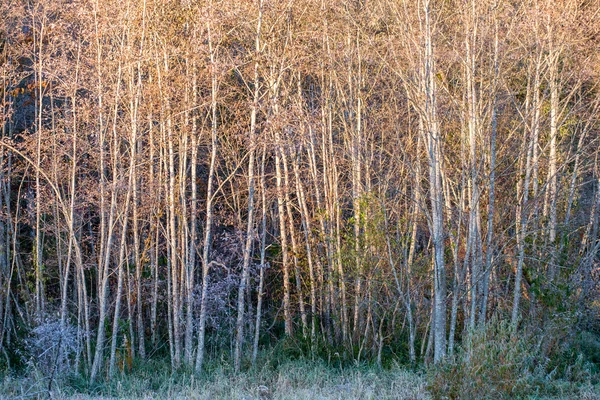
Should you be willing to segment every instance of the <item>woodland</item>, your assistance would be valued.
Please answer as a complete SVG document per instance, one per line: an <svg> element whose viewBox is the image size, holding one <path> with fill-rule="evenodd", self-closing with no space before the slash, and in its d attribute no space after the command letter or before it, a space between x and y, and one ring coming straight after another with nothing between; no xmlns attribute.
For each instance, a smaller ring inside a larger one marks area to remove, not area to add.
<svg viewBox="0 0 600 400"><path fill-rule="evenodd" d="M235 377L291 361L316 363L326 371L369 368L384 375L400 369L422 376L433 398L497 398L525 396L558 381L589 387L597 385L600 362L600 1L590 0L2 0L0 9L0 367L7 396L15 382L35 375L49 394L65 376L89 390L153 365L154 370L203 380L220 367Z"/></svg>

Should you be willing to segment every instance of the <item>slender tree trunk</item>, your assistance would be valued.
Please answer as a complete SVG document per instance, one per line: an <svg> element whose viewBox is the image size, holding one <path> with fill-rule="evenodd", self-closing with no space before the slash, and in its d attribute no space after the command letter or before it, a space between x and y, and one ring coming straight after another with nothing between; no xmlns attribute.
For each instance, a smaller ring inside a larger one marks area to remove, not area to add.
<svg viewBox="0 0 600 400"><path fill-rule="evenodd" d="M489 179L487 232L486 243L486 259L482 282L482 294L479 318L479 324L484 325L486 321L489 292L489 282L493 264L493 256L495 249L493 243L494 232L495 196L496 150L497 124L497 98L499 67L499 48L498 25L497 17L494 13L494 50L493 71L491 101L491 114L490 151Z"/></svg>
<svg viewBox="0 0 600 400"><path fill-rule="evenodd" d="M215 177L218 141L217 136L217 98L218 92L216 64L216 50L213 45L210 21L207 22L209 48L210 54L210 62L212 67L211 82L211 151L209 171L206 196L206 218L202 260L203 265L202 270L202 285L200 303L199 332L198 346L195 369L196 373L200 373L203 365L205 346L206 304L208 291L209 261L209 254L212 241L213 209L213 203L215 194L213 190L213 181Z"/></svg>
<svg viewBox="0 0 600 400"><path fill-rule="evenodd" d="M553 40L551 28L549 28L550 42L549 78L550 98L550 145L547 178L548 186L544 208L544 216L548 223L548 233L547 240L549 243L551 255L549 263L548 276L549 281L552 282L556 274L556 246L557 216L558 170L557 169L557 144L559 109L558 65L560 52L553 48Z"/></svg>
<svg viewBox="0 0 600 400"><path fill-rule="evenodd" d="M287 336L291 336L293 331L290 304L290 289L289 262L286 225L285 217L284 192L281 163L281 153L283 150L281 144L279 144L276 151L276 160L275 158L276 172L277 202L278 210L280 234L282 253L282 263L283 277L284 293L283 302L285 326L285 333Z"/></svg>
<svg viewBox="0 0 600 400"><path fill-rule="evenodd" d="M190 230L188 250L189 254L186 269L187 274L186 279L187 284L186 289L187 294L186 303L186 321L185 344L185 361L187 365L192 365L193 341L193 327L194 301L193 294L195 283L195 278L196 260L198 241L197 235L198 227L198 220L197 216L198 210L198 186L197 182L198 176L198 140L197 117L195 111L192 114L192 135L191 166L191 183ZM197 94L198 90L197 83L197 68L194 62L192 68L193 80L192 89L193 97L192 104L195 106L198 102Z"/></svg>
<svg viewBox="0 0 600 400"><path fill-rule="evenodd" d="M114 221L116 217L117 199L117 188L118 182L116 153L112 153L112 184L111 191L110 208L107 222L106 217L102 217L106 224L101 223L101 233L104 242L104 246L101 245L98 276L99 285L98 290L98 298L99 316L97 332L96 348L90 376L91 382L94 382L103 360L105 333L105 325L107 303L108 289L109 268L112 249L112 244L114 233ZM101 200L101 215L105 214L104 186L106 185L104 153L104 133L101 129L100 137L101 155L100 154ZM112 133L113 137L113 151L118 151L117 140L117 117L118 109L117 104L120 97L120 85L117 85L115 93L115 105L114 109ZM121 78L121 65L119 64L117 76L117 83Z"/></svg>
<svg viewBox="0 0 600 400"><path fill-rule="evenodd" d="M527 100L526 103L526 109L531 119L529 127L529 140L526 136L523 140L527 142L526 151L526 160L522 165L520 173L523 178L519 184L520 190L518 194L520 203L517 212L517 226L518 256L513 297L513 304L511 318L511 325L516 326L520 318L519 307L521 295L521 288L525 255L525 241L527 225L528 221L530 185L532 180L537 180L534 172L537 150L537 143L539 124L539 82L541 63L538 56L535 67L535 72L532 84L528 86L527 98L531 99L531 108L527 107ZM522 169L524 165L525 170Z"/></svg>
<svg viewBox="0 0 600 400"><path fill-rule="evenodd" d="M240 368L243 339L244 317L244 301L247 279L248 281L254 230L254 196L255 192L254 175L254 171L256 144L256 122L259 103L260 85L258 71L258 60L256 60L254 66L254 79L253 83L254 87L250 121L249 144L248 176L248 196L246 238L245 246L243 252L243 257L242 274L240 280L238 291L237 307L236 336L234 355L234 371L239 372ZM257 32L255 40L255 56L258 57L260 53L260 39L262 19L262 0L258 4L259 9L258 13Z"/></svg>
<svg viewBox="0 0 600 400"><path fill-rule="evenodd" d="M429 174L431 213L432 238L434 249L434 349L434 362L437 363L444 358L446 351L446 284L444 251L444 227L443 206L444 206L441 169L442 157L441 138L437 118L437 114L435 74L435 67L433 49L433 32L431 24L430 0L426 0L423 4L424 20L424 46L423 87L425 118L424 125L427 132L425 140L429 157Z"/></svg>
<svg viewBox="0 0 600 400"><path fill-rule="evenodd" d="M289 225L290 237L292 248L292 254L294 266L294 272L296 284L296 289L298 296L298 300L302 326L302 333L305 338L307 335L308 325L301 280L301 273L298 264L298 258L299 250L297 242L294 221L295 221L292 209L292 202L290 196L289 171L286 150L281 151L282 158L283 170L283 187L286 210Z"/></svg>
<svg viewBox="0 0 600 400"><path fill-rule="evenodd" d="M293 158L293 166L296 183L296 189L300 206L301 217L303 228L305 234L304 237L307 255L307 260L309 271L310 296L311 312L311 343L314 343L316 339L316 322L317 306L316 293L315 274L313 262L313 255L311 243L312 241L311 233L312 231L305 193L301 179L297 159Z"/></svg>
<svg viewBox="0 0 600 400"><path fill-rule="evenodd" d="M262 314L263 295L264 285L264 272L267 267L266 262L266 244L267 222L267 207L266 194L265 173L266 151L266 146L263 146L263 149L261 161L260 183L261 191L261 211L262 215L261 222L261 240L260 263L260 270L256 315L252 359L252 365L256 364L260 334L260 329Z"/></svg>

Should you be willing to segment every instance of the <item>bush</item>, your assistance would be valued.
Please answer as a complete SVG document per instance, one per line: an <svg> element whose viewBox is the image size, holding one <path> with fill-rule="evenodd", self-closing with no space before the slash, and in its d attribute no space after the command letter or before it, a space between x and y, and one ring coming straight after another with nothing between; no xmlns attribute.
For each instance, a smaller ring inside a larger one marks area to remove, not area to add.
<svg viewBox="0 0 600 400"><path fill-rule="evenodd" d="M445 399L491 399L522 398L534 395L563 395L572 396L591 381L591 369L589 363L584 362L582 357L578 356L569 360L564 359L559 368L567 373L557 374L558 368L556 362L560 359L559 354L546 354L540 350L544 347L542 341L543 335L533 335L520 331L515 331L508 322L491 321L486 327L476 330L467 336L466 340L453 356L450 356L439 365L431 367L428 374L428 388L434 398Z"/></svg>
<svg viewBox="0 0 600 400"><path fill-rule="evenodd" d="M456 354L448 358L439 365L432 367L428 375L428 387L434 398L465 399L500 398L522 394L526 392L531 381L531 372L534 368L533 347L527 339L515 334L507 323L491 323L484 329L478 330L472 333L462 347L459 347Z"/></svg>
<svg viewBox="0 0 600 400"><path fill-rule="evenodd" d="M47 317L33 329L25 341L27 352L24 357L29 365L37 370L45 376L49 377L73 372L73 365L74 358L79 346L77 335L77 328L66 323L62 327L59 318Z"/></svg>

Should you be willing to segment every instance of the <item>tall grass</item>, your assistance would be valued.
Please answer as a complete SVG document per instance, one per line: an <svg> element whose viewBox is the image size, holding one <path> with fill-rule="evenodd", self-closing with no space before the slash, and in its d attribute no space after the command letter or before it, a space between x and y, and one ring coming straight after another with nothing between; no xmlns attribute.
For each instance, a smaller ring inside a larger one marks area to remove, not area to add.
<svg viewBox="0 0 600 400"><path fill-rule="evenodd" d="M506 323L493 321L484 328L470 333L454 354L446 358L441 364L414 371L400 365L391 359L382 368L372 364L353 362L347 354L325 352L308 354L302 341L285 340L261 353L255 366L245 365L242 373L234 373L231 361L227 356L207 361L203 375L196 375L185 369L173 371L168 360L157 357L145 362L136 361L130 370L119 370L113 378L101 377L93 384L80 375L70 375L61 369L49 368L44 360L35 363L36 358L29 358L28 367L21 372L0 372L0 399L245 399L269 400L286 399L410 399L414 400L429 399L571 399L600 400L597 369L594 364L600 353L600 343L594 334L578 335L576 341L552 347L559 350L549 353L540 338L545 335L528 335L521 331L517 333Z"/></svg>
<svg viewBox="0 0 600 400"><path fill-rule="evenodd" d="M397 365L387 370L365 365L346 368L328 366L325 362L302 359L273 363L263 359L257 366L241 373L233 374L228 362L212 362L203 376L196 376L186 371L171 372L170 365L163 362L150 362L136 367L130 374L119 374L111 379L92 385L78 376L64 376L54 384L51 392L47 392L48 382L42 375L31 372L26 376L18 377L6 375L0 385L0 398L21 399L45 398L62 399L239 399L392 399L431 399L425 388L426 383L423 374L409 371Z"/></svg>

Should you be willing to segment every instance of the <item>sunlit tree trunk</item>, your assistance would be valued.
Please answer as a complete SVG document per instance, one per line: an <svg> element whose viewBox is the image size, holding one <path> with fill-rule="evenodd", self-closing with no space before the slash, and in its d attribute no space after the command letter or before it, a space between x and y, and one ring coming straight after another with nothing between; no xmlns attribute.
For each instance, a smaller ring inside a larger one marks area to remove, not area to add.
<svg viewBox="0 0 600 400"><path fill-rule="evenodd" d="M260 184L261 192L261 239L260 262L259 283L257 297L257 303L254 336L252 358L252 365L255 365L258 353L259 340L260 336L260 329L262 314L265 269L267 268L266 259L266 245L267 223L267 209L266 190L265 173L266 151L266 146L263 145L263 149L261 159Z"/></svg>
<svg viewBox="0 0 600 400"><path fill-rule="evenodd" d="M246 284L248 279L251 256L252 245L254 234L254 196L255 192L254 173L255 155L257 143L256 127L260 93L260 84L258 71L259 63L258 58L254 64L254 69L252 102L250 120L248 169L247 176L248 180L247 221L245 244L243 252L243 257L242 274L240 280L238 291L237 308L236 333L234 356L234 369L237 373L240 368L243 339L244 317L244 303ZM258 57L261 52L261 44L260 40L262 19L262 0L258 3L258 14L257 27L255 41L255 57ZM260 319L257 315L257 326L259 326ZM261 278L263 274L261 264ZM255 335L258 336L258 327ZM259 292L259 297L263 296Z"/></svg>
<svg viewBox="0 0 600 400"><path fill-rule="evenodd" d="M430 195L432 240L434 248L434 333L434 362L437 363L444 358L446 351L446 284L444 251L444 214L443 210L444 202L441 167L442 159L442 142L437 116L437 110L435 74L435 65L433 49L433 31L431 19L431 4L429 0L424 0L423 5L424 20L423 45L424 55L422 69L422 87L424 104L422 104L424 111L423 115L425 131L425 141L428 155L429 171L429 191Z"/></svg>
<svg viewBox="0 0 600 400"><path fill-rule="evenodd" d="M200 303L199 332L198 346L196 360L195 369L196 373L201 372L204 358L206 319L207 314L206 305L207 300L209 271L210 264L209 259L212 240L213 218L213 203L215 194L213 184L215 177L217 157L217 148L218 144L217 131L218 126L217 115L217 100L218 90L216 64L216 49L213 42L212 35L212 27L209 20L207 20L208 39L211 70L211 145L210 161L206 194L206 221L204 231L204 238L202 258L202 283Z"/></svg>

